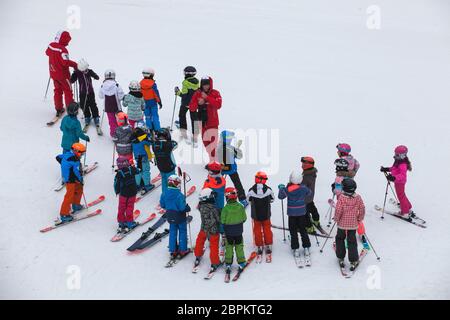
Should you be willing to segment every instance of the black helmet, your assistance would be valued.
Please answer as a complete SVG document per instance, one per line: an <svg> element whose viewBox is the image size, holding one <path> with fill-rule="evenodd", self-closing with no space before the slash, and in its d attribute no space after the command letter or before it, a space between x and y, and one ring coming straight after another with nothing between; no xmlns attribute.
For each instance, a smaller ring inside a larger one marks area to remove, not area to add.
<svg viewBox="0 0 450 320"><path fill-rule="evenodd" d="M336 167L336 172L339 171L348 171L348 167L349 165L348 161L342 158L340 158L335 160L334 164Z"/></svg>
<svg viewBox="0 0 450 320"><path fill-rule="evenodd" d="M79 107L79 104L75 102L72 102L68 105L67 110L68 114L71 115L77 115Z"/></svg>
<svg viewBox="0 0 450 320"><path fill-rule="evenodd" d="M191 66L186 66L188 67L185 67L183 71L184 71L184 75L187 76L195 76L197 72L195 67Z"/></svg>
<svg viewBox="0 0 450 320"><path fill-rule="evenodd" d="M344 178L342 182L342 188L345 193L352 194L356 191L357 185L355 181L351 178Z"/></svg>
<svg viewBox="0 0 450 320"><path fill-rule="evenodd" d="M159 140L165 140L169 141L171 140L171 136L170 131L168 128L162 128L158 131L156 131L156 138Z"/></svg>

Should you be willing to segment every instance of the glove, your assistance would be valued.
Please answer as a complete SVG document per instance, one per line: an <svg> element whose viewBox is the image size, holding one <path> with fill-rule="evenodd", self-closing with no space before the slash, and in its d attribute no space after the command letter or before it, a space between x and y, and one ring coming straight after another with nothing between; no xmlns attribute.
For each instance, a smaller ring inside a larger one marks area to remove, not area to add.
<svg viewBox="0 0 450 320"><path fill-rule="evenodd" d="M381 172L390 172L390 168L381 166L380 169Z"/></svg>
<svg viewBox="0 0 450 320"><path fill-rule="evenodd" d="M162 102L160 101L158 102L159 108L160 110L162 107Z"/></svg>
<svg viewBox="0 0 450 320"><path fill-rule="evenodd" d="M174 89L175 94L178 95L180 91L178 86L177 85Z"/></svg>
<svg viewBox="0 0 450 320"><path fill-rule="evenodd" d="M393 182L397 179L395 177L390 174L387 176L387 178L388 180Z"/></svg>
<svg viewBox="0 0 450 320"><path fill-rule="evenodd" d="M88 142L90 142L90 140L89 136L86 136L86 137L85 141Z"/></svg>
<svg viewBox="0 0 450 320"><path fill-rule="evenodd" d="M278 187L279 191L280 190L285 188L285 185L283 184L279 184Z"/></svg>
<svg viewBox="0 0 450 320"><path fill-rule="evenodd" d="M189 205L190 204L186 204L185 211L186 213L191 211L191 209Z"/></svg>

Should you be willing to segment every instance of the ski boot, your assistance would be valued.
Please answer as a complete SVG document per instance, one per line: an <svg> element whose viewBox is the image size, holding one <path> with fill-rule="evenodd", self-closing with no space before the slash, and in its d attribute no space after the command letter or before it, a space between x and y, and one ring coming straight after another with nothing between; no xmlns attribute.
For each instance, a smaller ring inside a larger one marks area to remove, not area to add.
<svg viewBox="0 0 450 320"><path fill-rule="evenodd" d="M362 240L363 248L363 249L368 250L370 250L370 247L368 242L367 241L367 240L364 235L362 235L361 240Z"/></svg>
<svg viewBox="0 0 450 320"><path fill-rule="evenodd" d="M200 265L201 261L201 257L196 257L195 261L194 262L194 268L198 267Z"/></svg>
<svg viewBox="0 0 450 320"><path fill-rule="evenodd" d="M72 204L72 214L74 214L84 209L84 206L80 204Z"/></svg>
<svg viewBox="0 0 450 320"><path fill-rule="evenodd" d="M414 211L410 210L407 217L411 219L417 218L416 217L416 213L415 215Z"/></svg>
<svg viewBox="0 0 450 320"><path fill-rule="evenodd" d="M144 186L141 191L142 196L143 195L155 188L155 185L154 184L151 184Z"/></svg>
<svg viewBox="0 0 450 320"><path fill-rule="evenodd" d="M272 246L270 245L266 245L265 249L266 259L266 263L270 263L272 260Z"/></svg>
<svg viewBox="0 0 450 320"><path fill-rule="evenodd" d="M354 271L358 265L358 261L354 262L350 262L350 271Z"/></svg>
<svg viewBox="0 0 450 320"><path fill-rule="evenodd" d="M138 225L137 222L133 221L129 222L126 222L126 227L128 230L132 230L133 229Z"/></svg>
<svg viewBox="0 0 450 320"><path fill-rule="evenodd" d="M65 223L70 222L74 220L74 217L73 216L69 214L70 215L61 215L60 218L62 223Z"/></svg>
<svg viewBox="0 0 450 320"><path fill-rule="evenodd" d="M56 117L60 117L63 113L64 115L65 109L64 108L61 109L56 111Z"/></svg>
<svg viewBox="0 0 450 320"><path fill-rule="evenodd" d="M124 233L126 228L126 224L123 222L119 222L117 230L118 233Z"/></svg>
<svg viewBox="0 0 450 320"><path fill-rule="evenodd" d="M239 264L239 268L238 272L242 272L246 266L247 264L247 262L245 261L240 263Z"/></svg>
<svg viewBox="0 0 450 320"><path fill-rule="evenodd" d="M256 251L257 253L256 259L256 263L261 263L262 259L263 252L263 248L262 246L258 246Z"/></svg>
<svg viewBox="0 0 450 320"><path fill-rule="evenodd" d="M338 259L339 264L340 268L345 268L345 264L344 259Z"/></svg>
<svg viewBox="0 0 450 320"><path fill-rule="evenodd" d="M308 248L304 248L305 264L307 266L311 266L311 258L310 249Z"/></svg>

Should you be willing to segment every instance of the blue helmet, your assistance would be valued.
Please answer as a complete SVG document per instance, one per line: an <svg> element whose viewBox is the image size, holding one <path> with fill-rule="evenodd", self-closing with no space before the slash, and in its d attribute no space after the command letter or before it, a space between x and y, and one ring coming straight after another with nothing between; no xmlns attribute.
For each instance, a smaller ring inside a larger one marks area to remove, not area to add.
<svg viewBox="0 0 450 320"><path fill-rule="evenodd" d="M225 130L221 132L221 139L226 142L228 143L232 141L235 137L235 133L233 131Z"/></svg>

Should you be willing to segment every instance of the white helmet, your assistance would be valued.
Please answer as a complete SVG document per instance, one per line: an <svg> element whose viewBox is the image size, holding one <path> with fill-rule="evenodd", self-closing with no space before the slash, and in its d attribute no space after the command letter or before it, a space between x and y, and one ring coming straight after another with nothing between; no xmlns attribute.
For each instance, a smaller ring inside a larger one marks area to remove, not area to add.
<svg viewBox="0 0 450 320"><path fill-rule="evenodd" d="M77 68L78 70L83 72L87 70L89 67L89 65L87 61L83 58L82 59L81 58L77 64Z"/></svg>
<svg viewBox="0 0 450 320"><path fill-rule="evenodd" d="M146 76L150 76L155 74L155 73L154 69L150 68L144 68L142 72L143 75Z"/></svg>
<svg viewBox="0 0 450 320"><path fill-rule="evenodd" d="M140 85L138 81L134 80L130 82L129 87L130 91L140 91Z"/></svg>
<svg viewBox="0 0 450 320"><path fill-rule="evenodd" d="M107 69L104 74L105 79L115 79L116 75L114 70L110 69Z"/></svg>
<svg viewBox="0 0 450 320"><path fill-rule="evenodd" d="M147 129L146 125L144 121L141 120L137 122L136 125L137 128L141 128L141 129L145 130Z"/></svg>
<svg viewBox="0 0 450 320"><path fill-rule="evenodd" d="M215 193L212 189L208 188L204 188L206 189L202 189L199 195L199 201L201 202L203 201L207 201L213 198Z"/></svg>
<svg viewBox="0 0 450 320"><path fill-rule="evenodd" d="M292 171L289 177L289 182L293 184L301 184L302 180L302 173L299 171Z"/></svg>
<svg viewBox="0 0 450 320"><path fill-rule="evenodd" d="M168 176L168 185L174 187L180 188L181 186L181 180L179 176L175 174Z"/></svg>

